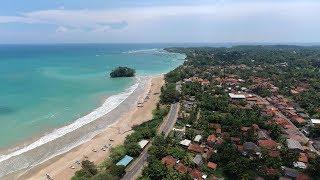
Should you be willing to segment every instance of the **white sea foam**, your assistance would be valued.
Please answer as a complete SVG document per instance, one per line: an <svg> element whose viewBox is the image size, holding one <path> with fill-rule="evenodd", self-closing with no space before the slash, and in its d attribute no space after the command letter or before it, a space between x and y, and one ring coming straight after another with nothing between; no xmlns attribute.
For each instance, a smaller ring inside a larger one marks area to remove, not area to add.
<svg viewBox="0 0 320 180"><path fill-rule="evenodd" d="M134 50L130 50L122 53L129 54L172 54L174 53L170 53L162 49L156 48L152 49L148 49Z"/></svg>
<svg viewBox="0 0 320 180"><path fill-rule="evenodd" d="M78 119L74 122L71 124L55 130L52 132L42 137L36 141L20 149L8 154L2 155L0 155L0 162L2 162L11 158L22 154L54 140L67 134L83 126L92 122L105 115L114 109L119 105L126 99L138 88L140 80L138 78L138 82L133 85L124 92L116 95L111 96L108 98L106 100L102 105L90 113Z"/></svg>

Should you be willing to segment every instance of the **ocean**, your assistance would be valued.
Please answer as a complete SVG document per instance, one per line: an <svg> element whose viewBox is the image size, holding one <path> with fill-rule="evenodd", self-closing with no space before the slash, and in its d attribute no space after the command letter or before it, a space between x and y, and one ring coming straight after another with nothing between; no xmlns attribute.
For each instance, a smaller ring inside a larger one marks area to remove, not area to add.
<svg viewBox="0 0 320 180"><path fill-rule="evenodd" d="M91 138L99 131L112 123L100 122L94 122L98 118L109 113L117 113L112 111L121 104L130 104L130 95L141 89L149 76L165 73L182 64L186 55L169 53L162 49L167 46L162 44L58 44L56 45L0 45L0 80L1 84L0 93L0 177L9 173L34 166L48 159L64 152L82 143ZM136 69L138 75L134 78L117 78L113 79L108 76L111 70L118 66L126 66ZM49 148L51 152L46 152Z"/></svg>

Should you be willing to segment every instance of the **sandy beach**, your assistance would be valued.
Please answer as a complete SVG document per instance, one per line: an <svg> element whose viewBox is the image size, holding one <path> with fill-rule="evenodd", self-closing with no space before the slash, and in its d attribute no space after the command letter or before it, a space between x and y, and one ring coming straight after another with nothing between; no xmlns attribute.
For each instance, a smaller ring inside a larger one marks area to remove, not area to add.
<svg viewBox="0 0 320 180"><path fill-rule="evenodd" d="M132 127L136 125L140 124L151 119L152 117L152 110L155 109L156 105L159 100L159 95L161 87L164 83L164 79L163 76L155 76L151 80L145 88L145 92L139 98L139 102L144 102L142 107L135 107L130 110L121 116L122 117L118 121L107 128L102 132L89 141L63 154L41 164L33 168L26 173L18 177L18 179L34 179L38 180L43 179L47 179L45 174L49 174L52 178L62 180L70 179L74 174L78 170L82 167L75 162L80 161L86 158L98 164L108 157L110 147L103 149L102 148L106 145L116 146L123 143L126 136L132 133ZM144 100L147 95L150 99Z"/></svg>

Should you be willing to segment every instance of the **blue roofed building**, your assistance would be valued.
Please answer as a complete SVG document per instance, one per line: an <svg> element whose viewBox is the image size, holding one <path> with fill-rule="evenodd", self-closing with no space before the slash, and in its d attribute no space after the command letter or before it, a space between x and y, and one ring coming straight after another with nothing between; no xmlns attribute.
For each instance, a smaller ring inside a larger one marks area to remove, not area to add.
<svg viewBox="0 0 320 180"><path fill-rule="evenodd" d="M127 166L133 159L133 157L127 155L119 161L116 165L118 166L122 165L123 166Z"/></svg>

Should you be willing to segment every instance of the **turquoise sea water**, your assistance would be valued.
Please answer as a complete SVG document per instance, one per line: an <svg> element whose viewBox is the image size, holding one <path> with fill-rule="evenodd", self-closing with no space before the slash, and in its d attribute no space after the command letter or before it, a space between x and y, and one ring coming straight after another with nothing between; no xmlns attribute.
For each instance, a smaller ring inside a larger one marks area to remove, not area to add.
<svg viewBox="0 0 320 180"><path fill-rule="evenodd" d="M168 53L162 50L163 45L144 45L122 44L94 45L0 45L0 123L1 127L0 136L0 149L5 149L14 146L34 137L49 133L54 129L71 123L99 106L103 97L120 93L134 84L135 78L128 78L112 79L107 76L111 70L117 66L127 66L137 69L137 76L153 75L167 72L183 62L184 55Z"/></svg>

